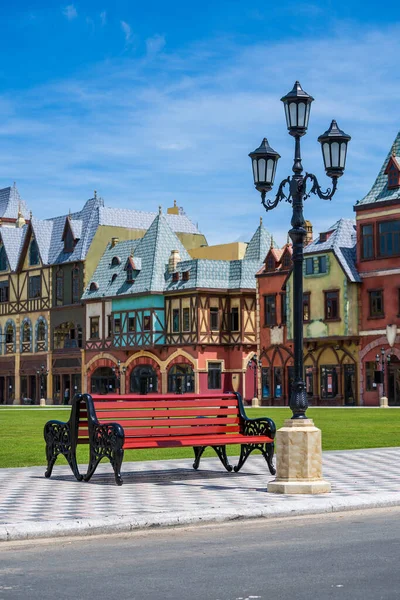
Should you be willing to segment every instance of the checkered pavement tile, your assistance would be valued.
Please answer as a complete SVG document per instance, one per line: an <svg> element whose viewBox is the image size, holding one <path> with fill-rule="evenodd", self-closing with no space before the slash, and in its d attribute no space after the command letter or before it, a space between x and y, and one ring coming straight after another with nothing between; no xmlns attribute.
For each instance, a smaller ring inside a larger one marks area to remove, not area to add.
<svg viewBox="0 0 400 600"><path fill-rule="evenodd" d="M23 522L41 522L74 519L99 519L112 516L130 517L160 514L200 515L228 507L240 511L245 506L263 509L266 504L279 505L290 499L304 500L304 496L285 496L267 493L267 483L273 479L262 456L252 454L240 473L229 473L224 470L218 459L204 458L198 471L192 469L192 460L186 459L178 460L123 463L122 473L124 484L121 488L115 484L112 468L106 461L101 464L90 482L77 482L67 466L55 466L51 480L44 477L44 467L5 469L0 470L0 523L13 524ZM389 448L351 451L325 452L323 456L323 476L333 484L331 497L366 496L372 492L398 493L400 489L400 448Z"/></svg>

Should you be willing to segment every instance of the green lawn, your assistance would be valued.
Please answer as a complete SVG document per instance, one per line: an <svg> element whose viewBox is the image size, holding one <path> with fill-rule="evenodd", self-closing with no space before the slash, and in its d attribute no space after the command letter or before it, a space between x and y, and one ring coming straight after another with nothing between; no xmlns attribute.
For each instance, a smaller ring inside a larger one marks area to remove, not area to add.
<svg viewBox="0 0 400 600"><path fill-rule="evenodd" d="M322 431L323 450L349 449L400 446L400 409L381 409L325 408L323 409L309 409L307 414ZM0 468L45 465L45 449L43 437L43 427L46 421L53 419L64 421L69 419L69 409L0 408ZM192 448L130 451L125 452L125 460L145 460L193 457ZM268 416L274 420L278 428L282 426L284 420L291 417L290 409L266 408L264 409L248 409L247 414L252 417ZM78 446L78 463L87 463L88 452L86 446ZM230 455L238 455L238 447L233 446L227 449ZM211 449L206 451L206 456L216 456ZM57 460L63 465L67 462L61 457Z"/></svg>

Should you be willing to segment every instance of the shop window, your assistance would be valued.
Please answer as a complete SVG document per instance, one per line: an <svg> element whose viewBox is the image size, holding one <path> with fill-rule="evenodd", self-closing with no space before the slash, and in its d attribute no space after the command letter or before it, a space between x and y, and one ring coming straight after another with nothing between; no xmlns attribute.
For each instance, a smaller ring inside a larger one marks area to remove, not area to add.
<svg viewBox="0 0 400 600"><path fill-rule="evenodd" d="M339 291L324 291L325 297L325 320L339 320Z"/></svg>
<svg viewBox="0 0 400 600"><path fill-rule="evenodd" d="M306 393L308 398L312 398L313 394L313 368L311 367L305 367L305 373Z"/></svg>
<svg viewBox="0 0 400 600"><path fill-rule="evenodd" d="M311 320L310 313L310 296L311 296L310 292L307 292L303 294L303 322L308 322Z"/></svg>
<svg viewBox="0 0 400 600"><path fill-rule="evenodd" d="M130 392L138 394L146 394L156 392L158 391L158 379L156 373L154 369L151 365L139 365L133 369L130 379Z"/></svg>
<svg viewBox="0 0 400 600"><path fill-rule="evenodd" d="M374 382L375 373L376 365L375 361L367 361L364 366L365 370L365 390L368 391L375 391L376 389L376 385Z"/></svg>
<svg viewBox="0 0 400 600"><path fill-rule="evenodd" d="M280 367L274 367L274 397L280 399L283 395L283 369Z"/></svg>
<svg viewBox="0 0 400 600"><path fill-rule="evenodd" d="M41 276L39 275L35 276L29 277L29 297L30 299L39 298L41 297Z"/></svg>
<svg viewBox="0 0 400 600"><path fill-rule="evenodd" d="M379 253L381 257L399 255L400 253L400 220L393 221L386 221L379 223L378 229L379 235L378 245L379 249Z"/></svg>
<svg viewBox="0 0 400 600"><path fill-rule="evenodd" d="M186 331L190 331L189 311L189 308L185 307L182 311L182 321L183 331L188 332Z"/></svg>
<svg viewBox="0 0 400 600"><path fill-rule="evenodd" d="M211 307L210 310L210 330L213 331L218 331L219 329L219 309L216 307Z"/></svg>
<svg viewBox="0 0 400 600"><path fill-rule="evenodd" d="M208 365L208 389L221 389L221 363L210 362Z"/></svg>
<svg viewBox="0 0 400 600"><path fill-rule="evenodd" d="M363 259L370 259L374 257L373 231L373 224L369 225L363 225L361 228L361 236L362 240L361 247L361 254Z"/></svg>
<svg viewBox="0 0 400 600"><path fill-rule="evenodd" d="M383 291L384 290L368 290L369 298L369 316L373 318L376 317L384 317Z"/></svg>
<svg viewBox="0 0 400 600"><path fill-rule="evenodd" d="M338 390L338 384L337 365L333 366L321 366L320 370L321 382L321 399L327 399L336 397Z"/></svg>
<svg viewBox="0 0 400 600"><path fill-rule="evenodd" d="M267 295L264 297L265 315L265 326L276 326L276 294L273 295Z"/></svg>
<svg viewBox="0 0 400 600"><path fill-rule="evenodd" d="M99 339L100 335L99 328L100 323L100 319L99 316L93 316L95 317L90 317L90 339Z"/></svg>
<svg viewBox="0 0 400 600"><path fill-rule="evenodd" d="M172 314L172 331L175 333L180 331L180 313L179 309L173 309Z"/></svg>
<svg viewBox="0 0 400 600"><path fill-rule="evenodd" d="M238 332L239 330L239 308L237 307L233 307L231 308L230 317L230 321L231 331L234 332Z"/></svg>
<svg viewBox="0 0 400 600"><path fill-rule="evenodd" d="M169 369L168 376L168 392L173 393L182 394L194 392L194 374L193 369L190 365L182 364L178 364L173 366Z"/></svg>
<svg viewBox="0 0 400 600"><path fill-rule="evenodd" d="M262 367L261 375L262 379L262 397L265 398L269 398L270 396L271 385L270 384L270 368L268 367Z"/></svg>

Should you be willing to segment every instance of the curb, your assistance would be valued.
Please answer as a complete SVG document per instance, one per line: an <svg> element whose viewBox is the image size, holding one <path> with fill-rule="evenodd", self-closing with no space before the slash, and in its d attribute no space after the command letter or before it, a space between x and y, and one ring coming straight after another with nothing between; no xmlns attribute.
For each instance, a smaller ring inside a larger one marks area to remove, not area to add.
<svg viewBox="0 0 400 600"><path fill-rule="evenodd" d="M98 519L75 519L47 522L43 523L25 522L14 524L0 524L0 542L81 536L89 536L122 533L157 528L199 525L258 518L269 519L343 512L355 510L370 509L400 506L400 495L394 492L385 494L369 494L363 497L340 497L332 498L307 496L301 497L304 501L299 506L299 496L294 500L287 500L284 506L271 506L264 509L248 509L244 511L228 510L209 511L195 516L189 514L163 513L146 516L131 517L123 516Z"/></svg>

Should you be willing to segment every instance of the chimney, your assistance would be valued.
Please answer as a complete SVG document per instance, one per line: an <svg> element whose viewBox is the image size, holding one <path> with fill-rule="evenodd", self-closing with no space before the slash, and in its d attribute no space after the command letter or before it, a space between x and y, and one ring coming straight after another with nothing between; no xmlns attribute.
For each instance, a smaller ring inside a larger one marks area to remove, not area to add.
<svg viewBox="0 0 400 600"><path fill-rule="evenodd" d="M119 237L112 237L111 240L111 248L114 248L119 242Z"/></svg>
<svg viewBox="0 0 400 600"><path fill-rule="evenodd" d="M305 221L306 236L305 241L305 245L306 245L310 244L313 240L313 228L312 223L308 220Z"/></svg>
<svg viewBox="0 0 400 600"><path fill-rule="evenodd" d="M168 269L169 273L172 273L176 271L178 263L181 261L181 258L178 250L172 250L171 253L168 264Z"/></svg>

